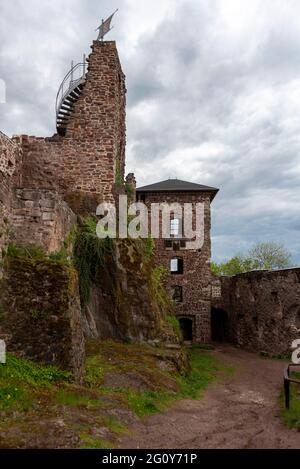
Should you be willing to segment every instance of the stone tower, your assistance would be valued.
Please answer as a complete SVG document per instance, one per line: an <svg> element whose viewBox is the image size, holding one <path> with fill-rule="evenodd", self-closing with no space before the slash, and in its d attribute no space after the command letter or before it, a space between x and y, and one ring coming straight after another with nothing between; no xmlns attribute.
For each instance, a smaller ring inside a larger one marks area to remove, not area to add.
<svg viewBox="0 0 300 469"><path fill-rule="evenodd" d="M183 237L181 228L183 221L178 219L178 225L175 218L171 216L170 236L166 239L161 237L155 240L155 252L157 265L165 266L169 273L166 279L167 286L175 302L175 311L180 323L185 340L201 343L207 343L211 341L210 319L211 315L211 296L212 278L210 266L211 252L211 239L210 235L211 221L210 206L219 189L174 179L164 181L137 189L137 199L144 202L150 211L152 203L179 203L182 207L186 203L204 203L204 243L201 249L187 249L187 239Z"/></svg>
<svg viewBox="0 0 300 469"><path fill-rule="evenodd" d="M115 41L94 41L92 51L87 60L87 64L77 64L68 76L67 92L63 89L57 107L57 134L50 138L42 138L23 136L18 139L23 151L22 185L33 188L55 189L70 202L75 200L76 196L98 202L103 200L110 201L114 200L116 177L124 179L125 153L125 109L126 99L125 78L121 67ZM74 77L79 65L84 65L84 70L79 78Z"/></svg>

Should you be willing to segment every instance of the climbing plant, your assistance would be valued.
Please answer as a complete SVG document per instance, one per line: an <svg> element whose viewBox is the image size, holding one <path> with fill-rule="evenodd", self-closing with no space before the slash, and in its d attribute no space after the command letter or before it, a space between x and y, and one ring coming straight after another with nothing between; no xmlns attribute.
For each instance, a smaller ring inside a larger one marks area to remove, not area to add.
<svg viewBox="0 0 300 469"><path fill-rule="evenodd" d="M107 255L111 254L113 249L113 240L107 237L103 239L99 238L96 233L97 220L91 216L84 219L78 228L75 236L73 256L75 269L78 271L80 296L82 307L89 301L91 286L100 268L103 268Z"/></svg>

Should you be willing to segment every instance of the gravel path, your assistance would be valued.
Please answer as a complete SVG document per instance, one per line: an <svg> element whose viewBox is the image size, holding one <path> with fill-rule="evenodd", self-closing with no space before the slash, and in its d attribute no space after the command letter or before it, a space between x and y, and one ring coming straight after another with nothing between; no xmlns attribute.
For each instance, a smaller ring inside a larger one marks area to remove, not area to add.
<svg viewBox="0 0 300 469"><path fill-rule="evenodd" d="M210 386L201 400L185 400L179 401L163 413L147 417L134 425L130 432L121 442L120 448L155 448L159 449L186 448L300 448L300 432L288 429L280 420L278 398L281 389L284 364L282 361L264 359L256 355L226 345L219 347L213 353L226 365L234 367L235 373L225 381Z"/></svg>

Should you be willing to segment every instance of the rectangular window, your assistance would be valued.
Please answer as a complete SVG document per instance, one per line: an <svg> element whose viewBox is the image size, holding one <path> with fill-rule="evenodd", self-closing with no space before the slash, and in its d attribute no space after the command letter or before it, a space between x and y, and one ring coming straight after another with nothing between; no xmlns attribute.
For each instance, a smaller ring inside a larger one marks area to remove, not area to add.
<svg viewBox="0 0 300 469"><path fill-rule="evenodd" d="M165 248L168 249L172 249L172 240L167 240L169 239L165 240Z"/></svg>
<svg viewBox="0 0 300 469"><path fill-rule="evenodd" d="M171 274L183 274L183 259L179 258L172 258L170 262L170 268Z"/></svg>
<svg viewBox="0 0 300 469"><path fill-rule="evenodd" d="M177 238L181 236L181 220L177 218L175 218L170 221L170 237L172 237Z"/></svg>
<svg viewBox="0 0 300 469"><path fill-rule="evenodd" d="M174 286L172 286L171 289L172 298L175 302L176 303L182 303L183 301L182 286L176 285Z"/></svg>

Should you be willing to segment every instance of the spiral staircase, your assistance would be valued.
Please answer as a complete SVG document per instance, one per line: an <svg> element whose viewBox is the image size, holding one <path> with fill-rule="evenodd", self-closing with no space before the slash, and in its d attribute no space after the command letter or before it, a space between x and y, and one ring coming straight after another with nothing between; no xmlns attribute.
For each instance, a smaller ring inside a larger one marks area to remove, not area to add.
<svg viewBox="0 0 300 469"><path fill-rule="evenodd" d="M83 62L71 66L71 70L67 74L63 80L59 88L56 99L56 125L57 133L61 136L65 136L68 123L73 112L75 103L77 102L82 93L86 81L87 69L87 62L84 56Z"/></svg>

